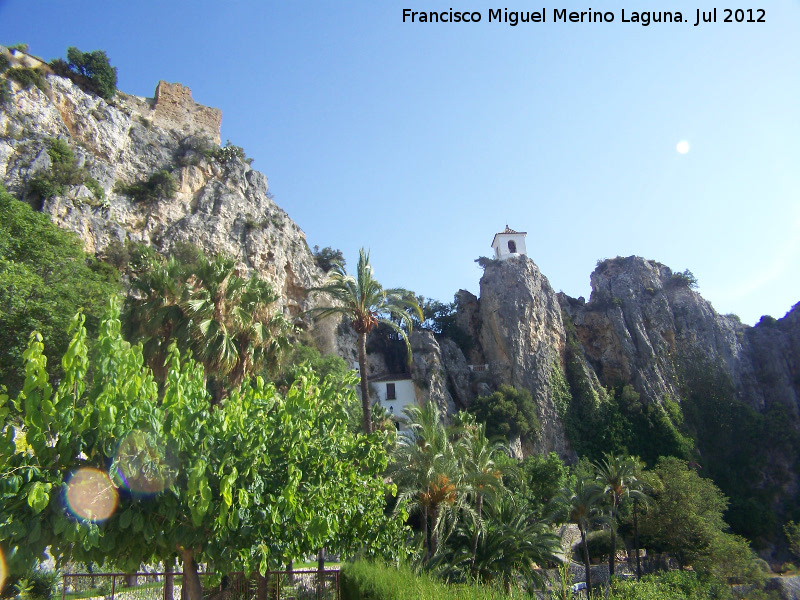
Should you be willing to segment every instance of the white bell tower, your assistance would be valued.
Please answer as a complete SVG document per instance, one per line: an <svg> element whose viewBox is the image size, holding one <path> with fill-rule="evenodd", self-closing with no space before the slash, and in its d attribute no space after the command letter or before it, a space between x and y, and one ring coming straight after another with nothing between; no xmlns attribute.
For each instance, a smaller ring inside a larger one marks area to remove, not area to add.
<svg viewBox="0 0 800 600"><path fill-rule="evenodd" d="M505 260L511 257L520 255L527 256L525 242L526 232L518 232L511 229L506 225L505 231L495 234L494 239L491 246L494 250L494 259Z"/></svg>

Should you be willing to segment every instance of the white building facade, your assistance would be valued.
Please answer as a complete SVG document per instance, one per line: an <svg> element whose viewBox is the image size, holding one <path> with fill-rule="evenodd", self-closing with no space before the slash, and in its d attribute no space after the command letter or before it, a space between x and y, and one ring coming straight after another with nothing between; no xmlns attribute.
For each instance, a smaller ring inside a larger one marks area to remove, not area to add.
<svg viewBox="0 0 800 600"><path fill-rule="evenodd" d="M518 256L527 256L526 245L525 240L526 236L526 232L518 232L511 229L506 225L505 231L495 234L491 247L494 249L494 258L500 260L506 260L511 257Z"/></svg>
<svg viewBox="0 0 800 600"><path fill-rule="evenodd" d="M370 380L370 386L375 392L377 396L377 403L386 409L395 423L401 428L406 419L404 409L409 406L414 406L418 404L416 394L415 387L411 378L405 375L384 375Z"/></svg>

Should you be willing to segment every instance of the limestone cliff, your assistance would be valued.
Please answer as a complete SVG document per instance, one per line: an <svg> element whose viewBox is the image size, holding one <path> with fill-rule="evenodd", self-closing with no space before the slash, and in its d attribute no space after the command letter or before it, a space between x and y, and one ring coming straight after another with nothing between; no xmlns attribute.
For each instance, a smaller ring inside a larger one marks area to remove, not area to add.
<svg viewBox="0 0 800 600"><path fill-rule="evenodd" d="M744 326L735 315L719 315L703 297L692 289L691 282L685 274L673 273L668 267L653 261L634 256L602 261L591 276L592 294L588 303L560 295L561 305L574 324L586 357L605 386L613 387L631 383L647 401L660 402L666 396L680 400L686 383L687 371L699 362L721 369L734 386L738 399L760 412L777 402L786 406L794 417L793 427L798 427L798 375L800 367L800 307L796 306L786 317L777 321L767 319L755 327Z"/></svg>
<svg viewBox="0 0 800 600"><path fill-rule="evenodd" d="M47 93L35 87L24 89L12 82L12 99L0 109L0 180L13 195L37 203L27 191L27 184L37 172L51 168L47 147L54 137L68 142L82 168L101 185L105 196L102 201L85 186L70 186L65 195L45 199L41 207L56 223L79 234L87 251L102 256L112 243L130 240L150 245L164 253L177 242L190 242L210 253L222 252L234 257L244 272L256 272L270 281L281 296L280 303L287 314L294 316L311 307L303 289L319 282L324 275L317 266L300 229L272 199L265 175L251 168L241 152L219 152L221 111L194 103L188 87L160 82L152 99L118 93L111 103L81 90L69 80L49 74ZM124 186L146 181L154 172L167 170L178 185L174 199L161 198L151 202L136 201L120 191ZM335 322L322 323L316 330L323 350L345 352L336 343Z"/></svg>

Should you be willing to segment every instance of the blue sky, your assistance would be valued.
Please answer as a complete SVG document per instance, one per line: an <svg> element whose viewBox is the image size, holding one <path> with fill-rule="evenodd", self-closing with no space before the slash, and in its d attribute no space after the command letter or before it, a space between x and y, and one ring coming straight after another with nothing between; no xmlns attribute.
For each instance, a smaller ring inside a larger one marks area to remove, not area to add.
<svg viewBox="0 0 800 600"><path fill-rule="evenodd" d="M722 23L724 5L717 5L718 22L693 26L697 9L710 11L714 4L677 1L529 3L406 1L227 2L0 0L0 43L28 42L32 53L47 59L64 56L70 44L85 50L104 49L118 72L121 91L151 97L159 79L189 85L197 102L223 109L222 138L241 146L269 178L274 197L306 233L309 244L341 248L352 265L361 246L369 248L377 277L387 286L402 286L447 302L460 287L477 293L481 271L473 259L490 254L493 235L507 225L527 233L528 253L558 291L589 298L589 276L598 259L635 254L696 274L702 294L722 313L735 313L751 325L763 314L782 317L800 297L800 0L768 0L743 8L765 9L765 23ZM484 20L473 24L403 24L402 10L480 10ZM548 23L510 25L488 22L488 9L535 10L546 8ZM622 11L680 11L689 22L642 25L620 22ZM614 23L552 23L553 9L589 10L613 11ZM682 139L691 145L687 155L675 151Z"/></svg>

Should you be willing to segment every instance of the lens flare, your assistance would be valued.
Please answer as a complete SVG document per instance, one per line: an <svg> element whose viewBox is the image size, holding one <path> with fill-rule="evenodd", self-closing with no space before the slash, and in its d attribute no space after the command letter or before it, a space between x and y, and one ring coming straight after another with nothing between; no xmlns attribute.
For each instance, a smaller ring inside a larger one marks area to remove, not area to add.
<svg viewBox="0 0 800 600"><path fill-rule="evenodd" d="M106 473L93 468L82 468L75 472L68 481L66 496L70 511L79 518L95 522L105 521L114 513L118 500L117 490Z"/></svg>
<svg viewBox="0 0 800 600"><path fill-rule="evenodd" d="M124 438L117 450L112 470L119 483L133 493L146 495L159 493L173 484L177 475L177 468L170 452L162 440L154 434L142 431L133 431Z"/></svg>
<svg viewBox="0 0 800 600"><path fill-rule="evenodd" d="M4 587L6 576L6 566L3 554L0 548L0 593L4 592Z"/></svg>

